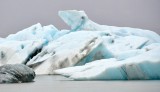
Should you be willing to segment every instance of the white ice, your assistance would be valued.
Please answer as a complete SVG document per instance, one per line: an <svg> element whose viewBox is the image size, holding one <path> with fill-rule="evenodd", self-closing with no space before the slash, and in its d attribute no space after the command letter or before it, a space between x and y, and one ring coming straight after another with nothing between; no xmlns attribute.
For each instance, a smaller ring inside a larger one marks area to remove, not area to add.
<svg viewBox="0 0 160 92"><path fill-rule="evenodd" d="M82 59L86 57L88 55L94 50L100 46L101 46L102 41L101 37L93 32L81 31L77 32L73 32L65 35L59 38L58 39L51 42L46 46L42 49L43 50L27 63L27 65L32 66L39 65L34 68L36 73L37 74L53 74L53 70L66 67L75 65L77 63ZM101 58L104 53L101 54L102 49L99 49L94 52L96 53L93 53L89 56L94 56L89 58L94 58L96 61L96 58ZM100 55L96 57L94 57L98 52Z"/></svg>
<svg viewBox="0 0 160 92"><path fill-rule="evenodd" d="M70 10L66 10L64 11L59 11L59 15L64 21L66 23L70 26L71 26L71 30L74 31L84 30L91 31L108 31L114 34L121 36L128 36L132 35L144 37L149 39L150 40L149 43L156 42L160 42L160 36L156 33L152 31L148 30L138 29L138 28L122 27L111 26L105 25L101 25L96 23L89 19L85 12L83 11Z"/></svg>
<svg viewBox="0 0 160 92"><path fill-rule="evenodd" d="M149 30L139 29L138 28L120 27L104 25L97 24L88 18L84 11L68 10L64 11L60 11L59 15L71 28L71 30L63 29L64 30L59 30L55 27L53 25L43 26L39 23L32 26L14 34L12 34L5 38L0 38L0 65L7 64L12 64L21 63L26 64L31 67L35 70L36 74L61 74L67 76L76 80L95 80L117 79L121 79L125 80L130 79L160 79L160 38L159 34ZM59 69L63 67L65 69Z"/></svg>
<svg viewBox="0 0 160 92"><path fill-rule="evenodd" d="M72 67L56 70L55 71L56 74L61 74L69 77L76 80L110 80L114 79L119 80L138 79L159 79L160 77L160 56L159 51L160 53L160 47L158 47L154 49L140 55L135 56L130 58L124 59L126 60L119 61L113 58L111 59L105 59L94 61L90 63L88 63L82 66L78 66Z"/></svg>
<svg viewBox="0 0 160 92"><path fill-rule="evenodd" d="M52 41L54 36L58 31L59 30L52 25L45 26L41 27L43 26L39 23L36 24L30 27L16 33L17 34L12 34L7 37L6 38L6 39L11 40L25 41L28 40L40 40L40 39L48 41Z"/></svg>
<svg viewBox="0 0 160 92"><path fill-rule="evenodd" d="M160 79L160 54L158 54L160 51L160 36L154 32L153 31L134 28L124 27L119 27L104 25L100 25L90 20L84 11L68 10L66 11L61 11L60 10L59 15L64 21L66 23L70 26L71 26L71 30L72 32L83 31L90 31L94 32L98 34L100 33L102 38L103 49L107 49L107 55L108 53L112 56L109 58L103 59L95 61L94 60L90 63L88 63L84 65L80 66L76 66L62 69L55 70L55 72L53 73L59 74L63 74L61 75L67 76L76 80L87 80L102 79L100 80L107 79L124 79L122 80L131 79Z"/></svg>
<svg viewBox="0 0 160 92"><path fill-rule="evenodd" d="M43 40L31 41L32 40L28 41L16 41L10 40L6 40L2 43L0 43L0 65L7 64L22 64L22 63L24 64L31 58L33 57L31 56L39 50L42 49L43 45L47 42Z"/></svg>

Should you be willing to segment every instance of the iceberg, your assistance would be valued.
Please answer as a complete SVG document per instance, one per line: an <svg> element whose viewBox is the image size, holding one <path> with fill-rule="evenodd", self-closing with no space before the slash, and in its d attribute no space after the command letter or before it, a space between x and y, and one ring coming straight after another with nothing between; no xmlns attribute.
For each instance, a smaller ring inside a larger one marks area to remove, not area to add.
<svg viewBox="0 0 160 92"><path fill-rule="evenodd" d="M71 26L71 30L74 31L84 30L91 31L108 31L119 36L129 36L131 35L144 37L149 39L149 43L158 42L160 42L160 36L156 33L152 31L148 30L138 29L138 28L122 27L111 26L105 25L101 25L96 23L89 19L85 12L84 11L70 10L67 10L63 11L59 11L59 15L64 21L67 25Z"/></svg>
<svg viewBox="0 0 160 92"><path fill-rule="evenodd" d="M33 80L35 77L35 72L30 68L25 65L21 64L5 64L7 65L0 66L0 84L3 83L16 83L25 82L29 82L33 81Z"/></svg>
<svg viewBox="0 0 160 92"><path fill-rule="evenodd" d="M99 33L102 35L102 43L108 51L106 51L112 53L112 57L108 58L105 58L90 62L86 62L80 65L66 68L60 69L54 71L55 74L60 74L76 80L118 80L149 79L160 79L160 59L158 53L160 50L160 36L154 32L147 30L125 27L119 27L104 25L100 25L90 20L84 11L68 10L66 11L61 11L60 10L59 15L64 21L66 23L70 26L71 26L71 30L72 32L83 31L91 31L96 33L96 32L100 31ZM106 32L100 32L104 30Z"/></svg>
<svg viewBox="0 0 160 92"><path fill-rule="evenodd" d="M56 40L53 41L48 44L48 45L43 48L41 52L34 57L28 63L27 61L27 65L34 67L36 74L53 74L53 70L70 66L74 66L76 64L82 59L86 57L88 55L94 50L95 50L91 55L90 58L98 59L104 56L101 55L104 55L104 50L102 53L99 51L103 51L100 49L96 50L95 49L101 45L102 41L99 35L98 35L93 32L81 31L77 32L72 32L61 37ZM99 53L99 56L95 57L94 56L98 53ZM90 61L87 59L87 60L88 61L84 60L86 62ZM91 57L92 55L93 57Z"/></svg>
<svg viewBox="0 0 160 92"><path fill-rule="evenodd" d="M119 61L114 58L110 59L105 59L94 61L90 63L88 63L82 66L78 66L65 68L61 69L55 70L55 74L61 74L70 78L77 80L115 80L137 80L142 79L140 80L153 79L160 79L160 54L157 54L160 52L160 48L158 46L158 48L148 51L145 53L129 58L125 59L126 60Z"/></svg>
<svg viewBox="0 0 160 92"><path fill-rule="evenodd" d="M34 70L36 74L60 74L76 80L117 80L152 79L160 79L160 38L159 34L149 30L140 29L136 28L111 26L105 25L101 25L90 20L87 15L84 11L68 10L63 11L59 11L59 15L65 23L71 27L71 30L63 29L59 30L53 25L42 26L40 23L38 23L28 28L22 30L5 38L0 38L0 66L3 66L7 64L24 64L28 66ZM4 80L9 81L18 81L13 75L8 75L0 74L0 83Z"/></svg>

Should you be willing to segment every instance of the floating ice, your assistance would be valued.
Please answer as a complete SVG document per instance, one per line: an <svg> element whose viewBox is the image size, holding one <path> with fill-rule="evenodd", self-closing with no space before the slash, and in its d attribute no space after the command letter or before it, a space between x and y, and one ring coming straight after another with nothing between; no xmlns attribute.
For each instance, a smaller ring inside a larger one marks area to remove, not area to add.
<svg viewBox="0 0 160 92"><path fill-rule="evenodd" d="M70 30L60 30L62 31L58 31L53 37L53 40L58 39L58 38L71 32Z"/></svg>
<svg viewBox="0 0 160 92"><path fill-rule="evenodd" d="M59 15L64 21L66 23L70 26L71 26L72 31L76 31L81 29L81 28L88 20L88 18L84 11L68 10L70 11L59 11L58 15L59 13Z"/></svg>
<svg viewBox="0 0 160 92"><path fill-rule="evenodd" d="M98 24L90 20L84 11L67 10L65 11L60 11L59 15L64 21L66 23L71 26L71 30L59 30L52 25L42 26L38 23L15 34L12 34L5 38L0 38L0 66L6 64L25 64L33 68L36 74L61 74L67 76L76 80L95 80L99 79L103 80L110 79L124 79L122 80L131 79L160 79L160 36L152 31L134 28L124 27L118 27ZM63 67L65 69L59 69Z"/></svg>
<svg viewBox="0 0 160 92"><path fill-rule="evenodd" d="M39 50L41 50L43 46L46 42L47 41L38 40L40 41L36 40L38 41L14 41L6 40L6 41L0 44L0 65L7 64L22 64L22 63L24 64L29 60L36 54L37 54Z"/></svg>
<svg viewBox="0 0 160 92"><path fill-rule="evenodd" d="M65 76L68 76L73 79L78 80L109 80L114 79L118 80L139 79L160 79L160 54L157 54L160 52L160 48L159 47L157 48L137 56L129 58L126 59L121 61L117 61L116 59L106 59L90 62L92 63L88 63L82 66L78 66L72 67L56 70L55 71L56 74L61 74Z"/></svg>
<svg viewBox="0 0 160 92"><path fill-rule="evenodd" d="M2 38L0 38L0 44L6 41L6 39Z"/></svg>
<svg viewBox="0 0 160 92"><path fill-rule="evenodd" d="M14 65L10 64L8 64L6 65L0 66L0 84L3 83L14 83L25 82L29 82L33 81L33 80L35 77L35 71L34 73L33 69L30 68L25 65L21 64L12 64Z"/></svg>
<svg viewBox="0 0 160 92"><path fill-rule="evenodd" d="M50 25L42 27L40 23L38 23L34 25L19 32L18 33L9 35L6 39L11 40L25 41L28 40L38 40L42 39L48 41L52 41L54 36L58 31L59 30L52 25Z"/></svg>
<svg viewBox="0 0 160 92"><path fill-rule="evenodd" d="M107 47L109 51L113 53L115 56L119 54L120 53L131 50L141 49L142 47L146 45L146 44L149 40L147 38L135 36L129 36L114 38L111 36L110 37L106 37L104 38L103 36L104 43L106 47Z"/></svg>
<svg viewBox="0 0 160 92"><path fill-rule="evenodd" d="M47 46L43 48L41 52L38 54L26 64L30 66L35 66L36 64L35 70L36 74L53 74L53 70L66 67L75 65L76 64L82 59L84 58L92 52L92 55L91 53L90 58L94 58L94 60L99 59L100 59L103 57L104 53L103 54L104 50L101 54L102 49L101 48L97 49L100 45L102 41L102 40L99 35L98 35L93 32L82 31L80 32L73 32L63 36L54 41L53 41L47 45ZM97 54L99 54L99 56L94 56ZM91 51L95 50L95 52L93 52ZM87 58L87 62L89 61ZM38 67L37 65L38 63Z"/></svg>
<svg viewBox="0 0 160 92"><path fill-rule="evenodd" d="M155 42L160 42L160 36L154 32L153 31L140 29L135 28L123 27L119 27L104 25L100 25L90 20L87 15L86 15L84 11L68 10L64 11L59 11L59 15L64 21L66 23L70 26L71 26L72 31L84 30L91 31L108 31L117 35L122 36L128 36L132 35L144 37L148 38L150 43Z"/></svg>

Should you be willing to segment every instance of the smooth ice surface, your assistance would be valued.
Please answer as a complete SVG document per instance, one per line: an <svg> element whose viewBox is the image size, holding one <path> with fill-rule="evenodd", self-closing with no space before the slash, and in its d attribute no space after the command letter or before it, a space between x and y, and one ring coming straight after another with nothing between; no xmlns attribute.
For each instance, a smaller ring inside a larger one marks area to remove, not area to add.
<svg viewBox="0 0 160 92"><path fill-rule="evenodd" d="M118 80L135 79L160 79L160 54L157 54L160 52L160 48L158 47L154 49L140 55L134 56L136 57L127 58L126 60L118 61L115 59L106 59L90 62L92 63L88 63L82 66L71 67L57 70L55 70L56 75L57 74L61 74L65 76L68 76L73 79L78 80L98 80L96 79L103 80L109 80L114 79Z"/></svg>
<svg viewBox="0 0 160 92"><path fill-rule="evenodd" d="M109 51L113 53L114 56L116 56L124 52L131 50L135 50L140 49L144 46L146 45L146 44L149 40L147 38L136 36L132 36L118 37L117 38L112 36L105 36L107 37L103 37L103 42L106 47Z"/></svg>
<svg viewBox="0 0 160 92"><path fill-rule="evenodd" d="M84 23L88 21L88 18L84 11L69 10L67 11L59 11L58 15L64 20L64 22L70 26L71 26L72 31L76 31L81 29L80 28L84 25Z"/></svg>
<svg viewBox="0 0 160 92"><path fill-rule="evenodd" d="M86 30L89 31L109 31L117 35L122 36L128 36L132 35L144 37L149 38L149 39L151 43L154 42L160 42L160 36L154 32L149 30L137 29L137 28L121 27L111 26L105 25L101 25L96 23L89 19L87 15L86 15L84 11L68 10L64 11L59 11L59 15L64 21L66 23L70 26L71 26L72 31Z"/></svg>
<svg viewBox="0 0 160 92"><path fill-rule="evenodd" d="M0 38L0 44L6 41L6 39L4 38Z"/></svg>

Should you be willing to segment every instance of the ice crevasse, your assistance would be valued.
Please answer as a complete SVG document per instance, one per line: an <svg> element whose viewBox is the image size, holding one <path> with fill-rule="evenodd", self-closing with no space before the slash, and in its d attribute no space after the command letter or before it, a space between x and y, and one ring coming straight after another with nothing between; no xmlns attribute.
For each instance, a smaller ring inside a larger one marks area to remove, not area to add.
<svg viewBox="0 0 160 92"><path fill-rule="evenodd" d="M0 38L0 65L9 64L25 64L30 67L33 68L36 74L60 74L76 80L110 80L114 79L121 80L144 79L160 79L160 35L152 31L148 30L126 27L120 27L104 25L101 25L90 20L86 13L84 11L70 10L64 11L59 11L59 15L65 23L72 28L68 30L66 29L60 30L53 26L54 25L43 26L39 23L32 26L14 34L12 34L5 38Z"/></svg>

